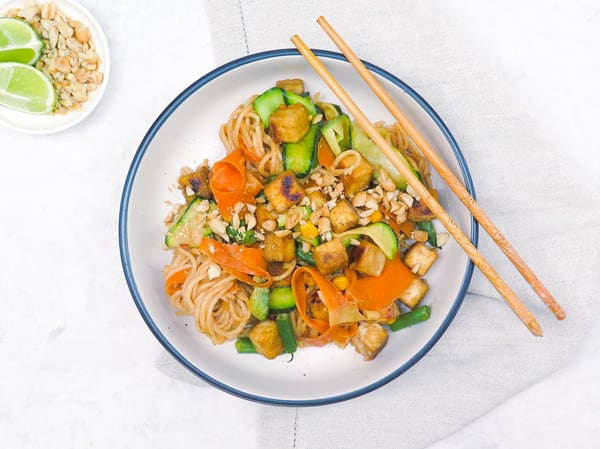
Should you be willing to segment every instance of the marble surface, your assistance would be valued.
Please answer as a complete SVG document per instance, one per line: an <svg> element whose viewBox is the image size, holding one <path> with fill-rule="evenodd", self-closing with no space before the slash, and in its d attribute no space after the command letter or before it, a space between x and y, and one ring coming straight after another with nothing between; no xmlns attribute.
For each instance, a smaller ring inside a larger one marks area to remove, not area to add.
<svg viewBox="0 0 600 449"><path fill-rule="evenodd" d="M132 157L148 126L176 94L216 65L204 3L190 0L143 4L132 0L81 0L103 27L108 39L112 58L111 77L105 97L94 113L76 128L51 136L29 136L0 127L0 187L3 209L5 242L0 260L0 296L3 308L0 318L0 448L111 448L258 447L258 419L265 407L238 399L187 377L164 352L142 320L129 295L119 260L117 225L121 190ZM600 335L596 332L567 367L538 383L441 443L435 449L467 448L586 447L600 438L600 395L596 380L600 374ZM591 86L586 99L577 97L576 108L565 120L566 132L575 139L574 151L581 163L582 172L596 172L600 168L596 133L600 92L592 81L598 70L597 58L586 58L584 49L571 53L553 71L552 48L545 54L526 55L516 52L523 65L511 78L517 86L532 87L531 79L539 76L539 89L547 89L565 103L570 91L580 93L578 82ZM508 58L510 53L504 50L519 43L492 39L478 21L485 6L463 10L455 16L474 40L489 38L488 46ZM591 24L600 17L591 1L582 1ZM585 42L589 36L572 31L570 42ZM549 26L562 30L558 14ZM528 6L522 17L531 16L533 6ZM561 85L564 76L576 84ZM292 409L281 409L282 414L295 414ZM523 103L529 101L524 88Z"/></svg>

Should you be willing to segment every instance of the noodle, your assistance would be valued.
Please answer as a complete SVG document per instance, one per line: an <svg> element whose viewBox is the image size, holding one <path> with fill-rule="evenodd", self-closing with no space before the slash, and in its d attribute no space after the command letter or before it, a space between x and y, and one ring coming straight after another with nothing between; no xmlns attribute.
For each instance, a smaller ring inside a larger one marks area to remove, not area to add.
<svg viewBox="0 0 600 449"><path fill-rule="evenodd" d="M361 158L360 153L355 150L348 150L339 154L335 159L332 165L332 169L329 170L332 174L336 176L348 174L351 174L354 169L359 165ZM352 165L342 169L338 169L340 162L348 157L352 158L353 162Z"/></svg>
<svg viewBox="0 0 600 449"><path fill-rule="evenodd" d="M236 338L244 328L250 316L248 304L248 293L241 287L233 276L223 271L214 279L210 278L209 271L214 264L199 252L176 248L172 261L164 270L163 276L166 280L171 274L176 273L184 269L188 269L189 273L180 288L170 296L171 304L181 313L194 316L199 330L209 336L214 344L219 344Z"/></svg>
<svg viewBox="0 0 600 449"><path fill-rule="evenodd" d="M253 101L257 96L253 96L245 103L239 106L230 116L228 122L221 127L219 132L221 140L228 154L238 148L242 148L251 149L256 159L259 160L258 167L259 174L266 177L283 172L283 165L280 147L265 131L261 121L259 117L253 109Z"/></svg>
<svg viewBox="0 0 600 449"><path fill-rule="evenodd" d="M420 152L410 139L407 133L401 125L397 123L386 126L380 122L375 125L381 133L382 131L388 142L402 153L412 166L413 166L421 173L422 181L427 188L431 189L431 174L429 164L427 160Z"/></svg>

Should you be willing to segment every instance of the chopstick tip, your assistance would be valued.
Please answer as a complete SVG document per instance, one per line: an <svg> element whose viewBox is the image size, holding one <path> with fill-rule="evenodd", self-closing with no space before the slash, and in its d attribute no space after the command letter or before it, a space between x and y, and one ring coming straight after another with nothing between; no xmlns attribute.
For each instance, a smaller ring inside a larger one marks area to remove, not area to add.
<svg viewBox="0 0 600 449"><path fill-rule="evenodd" d="M556 303L554 307L550 307L552 312L558 320L564 320L566 317L566 312L557 304Z"/></svg>
<svg viewBox="0 0 600 449"><path fill-rule="evenodd" d="M543 332L541 327L538 322L534 319L530 321L529 326L528 326L533 335L536 336L542 337L543 336Z"/></svg>

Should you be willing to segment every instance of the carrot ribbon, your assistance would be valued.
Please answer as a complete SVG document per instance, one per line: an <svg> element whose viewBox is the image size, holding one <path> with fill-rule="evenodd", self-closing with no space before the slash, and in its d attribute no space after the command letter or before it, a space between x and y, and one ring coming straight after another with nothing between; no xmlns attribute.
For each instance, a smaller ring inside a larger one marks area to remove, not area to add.
<svg viewBox="0 0 600 449"><path fill-rule="evenodd" d="M398 254L391 260L387 260L382 272L379 276L367 276L352 280L346 292L346 297L350 300L356 302L361 310L379 310L389 306L407 289L416 277L404 263Z"/></svg>
<svg viewBox="0 0 600 449"><path fill-rule="evenodd" d="M267 263L264 258L263 250L244 246L227 244L222 243L208 237L204 237L200 244L199 249L224 270L232 275L237 279L247 284L255 286L268 287L272 282L271 276L267 270ZM258 276L263 282L253 279Z"/></svg>
<svg viewBox="0 0 600 449"><path fill-rule="evenodd" d="M262 184L258 178L246 170L245 159L242 149L237 149L221 160L215 163L213 169L209 184L222 216L225 220L230 221L232 216L232 212L235 204L241 202L255 204L255 197L263 188Z"/></svg>
<svg viewBox="0 0 600 449"><path fill-rule="evenodd" d="M188 268L184 268L175 272L168 277L165 281L165 289L166 293L170 296L174 294L178 290L182 287L181 286L186 280L190 270Z"/></svg>
<svg viewBox="0 0 600 449"><path fill-rule="evenodd" d="M319 164L323 165L324 167L328 169L332 168L334 162L336 157L324 138L321 138L318 145L317 154Z"/></svg>
<svg viewBox="0 0 600 449"><path fill-rule="evenodd" d="M313 268L303 266L296 269L292 277L292 288L299 314L310 328L317 331L320 335L312 338L304 338L303 341L314 346L322 346L332 341L342 346L346 345L357 332L357 322L365 319L358 309L358 305L354 302L347 300L339 289L330 281ZM305 275L311 277L321 294L321 298L328 310L328 321L310 317L307 312L307 300L305 284Z"/></svg>

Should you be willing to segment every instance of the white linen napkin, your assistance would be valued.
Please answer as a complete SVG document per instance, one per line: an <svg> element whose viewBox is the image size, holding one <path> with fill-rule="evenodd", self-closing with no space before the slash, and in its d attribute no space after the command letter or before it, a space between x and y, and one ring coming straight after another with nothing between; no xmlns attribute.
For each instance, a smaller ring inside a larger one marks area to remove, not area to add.
<svg viewBox="0 0 600 449"><path fill-rule="evenodd" d="M319 448L342 447L381 448L423 448L451 434L567 364L588 337L593 323L600 317L598 277L600 270L600 194L597 126L600 95L598 84L599 17L592 0L532 2L490 0L486 2L396 0L339 2L254 0L205 0L210 22L215 56L218 63L263 50L292 47L289 38L297 32L310 47L337 50L314 21L323 14L360 56L405 80L431 104L454 134L470 167L479 203L567 311L567 320L557 321L482 230L479 249L540 320L545 337L534 339L516 318L484 276L476 271L461 310L438 344L412 369L381 389L349 402L314 408L261 408L259 448ZM472 439L471 446L462 446L459 433L443 447L484 447L482 440Z"/></svg>

